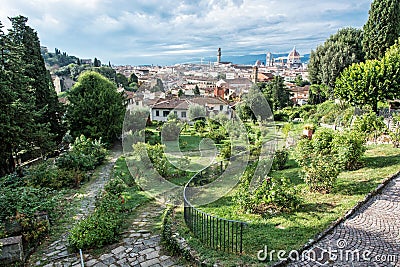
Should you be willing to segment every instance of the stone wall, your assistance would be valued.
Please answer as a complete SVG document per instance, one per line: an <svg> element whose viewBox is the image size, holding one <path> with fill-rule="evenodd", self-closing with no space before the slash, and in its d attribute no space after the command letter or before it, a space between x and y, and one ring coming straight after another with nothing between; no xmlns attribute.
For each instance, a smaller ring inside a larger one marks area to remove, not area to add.
<svg viewBox="0 0 400 267"><path fill-rule="evenodd" d="M11 263L15 262L19 262L23 261L24 256L23 253L22 236L15 236L17 237L12 237L1 239L0 240L1 247L0 250L0 266L6 266Z"/></svg>

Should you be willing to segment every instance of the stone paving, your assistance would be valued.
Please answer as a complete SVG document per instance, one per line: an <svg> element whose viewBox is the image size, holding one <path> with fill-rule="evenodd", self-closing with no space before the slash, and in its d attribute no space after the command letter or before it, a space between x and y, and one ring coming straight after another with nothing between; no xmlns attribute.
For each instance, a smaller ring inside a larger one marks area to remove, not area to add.
<svg viewBox="0 0 400 267"><path fill-rule="evenodd" d="M76 220L80 220L84 217L89 214L94 210L95 206L96 197L98 193L102 190L105 184L109 179L114 165L116 161L121 155L122 149L120 145L117 145L112 149L110 157L108 161L101 169L96 180L87 187L84 194L80 194L73 197L81 198L81 204L74 218ZM69 258L77 256L74 254L69 254L67 247L67 241L68 231L67 231L57 240L52 243L46 248L44 250L40 260L32 264L28 262L28 266L34 265L39 266L43 265L43 262L54 262L58 261L63 260L70 262ZM66 230L73 226L71 225Z"/></svg>
<svg viewBox="0 0 400 267"><path fill-rule="evenodd" d="M86 252L83 253L84 265L88 267L98 267L107 266L116 267L131 266L146 267L150 266L161 267L176 267L178 260L165 254L162 249L160 243L160 229L154 225L162 220L160 218L165 208L153 202L140 207L136 211L138 215L126 232L124 232L119 243L111 245L103 249L104 253L100 255L96 255ZM81 266L80 257L79 253L72 253L67 250L67 242L68 230L60 238L49 245L43 252L38 261L34 262L28 262L27 266L43 266L47 267L56 266L70 266L77 267ZM112 152L111 158L107 164L103 166L97 179L85 190L85 194L76 197L81 197L81 205L74 219L78 220L82 219L94 210L96 197L110 177L111 172L116 161L121 154L121 147L115 147Z"/></svg>
<svg viewBox="0 0 400 267"><path fill-rule="evenodd" d="M374 196L349 218L341 223L329 234L324 237L307 251L311 250L315 252L316 257L310 252L308 259L301 259L303 255L299 255L301 260L291 262L286 266L293 267L334 266L341 267L362 267L377 266L381 267L396 266L400 266L400 176L397 176L383 189L381 193Z"/></svg>
<svg viewBox="0 0 400 267"><path fill-rule="evenodd" d="M106 249L107 252L99 256L95 256L90 254L85 254L85 266L91 267L110 266L114 267L117 266L130 266L147 267L151 266L158 267L174 267L179 266L176 259L165 254L164 253L160 244L160 238L159 229L156 229L155 223L160 221L159 217L164 212L164 207L152 202L140 208L139 214L130 227L123 235L122 239L118 244L111 246Z"/></svg>

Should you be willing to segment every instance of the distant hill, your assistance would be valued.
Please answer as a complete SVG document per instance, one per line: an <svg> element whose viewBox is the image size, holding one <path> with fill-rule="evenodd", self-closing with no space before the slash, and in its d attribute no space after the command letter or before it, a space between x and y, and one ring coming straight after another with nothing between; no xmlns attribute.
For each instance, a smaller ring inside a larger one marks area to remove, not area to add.
<svg viewBox="0 0 400 267"><path fill-rule="evenodd" d="M255 54L251 55L247 55L229 56L223 56L222 54L221 61L226 62L232 62L233 64L246 65L254 65L257 60L259 60L264 64L265 64L266 58L266 54ZM212 62L216 62L216 56L212 57L206 57L202 59L203 63ZM301 59L303 63L308 63L310 56L310 54L304 54L306 55L302 55ZM273 54L274 59L275 58L282 57L287 57L288 53L282 53L278 54ZM199 58L193 58L193 62L197 62L196 63L200 62Z"/></svg>
<svg viewBox="0 0 400 267"><path fill-rule="evenodd" d="M48 51L46 47L41 47L41 54L44 59L45 63L48 67L54 67L52 66L61 67L66 66L72 63L77 63L78 59L77 57L68 55L66 52L61 52L59 49L55 48L55 52L53 53Z"/></svg>

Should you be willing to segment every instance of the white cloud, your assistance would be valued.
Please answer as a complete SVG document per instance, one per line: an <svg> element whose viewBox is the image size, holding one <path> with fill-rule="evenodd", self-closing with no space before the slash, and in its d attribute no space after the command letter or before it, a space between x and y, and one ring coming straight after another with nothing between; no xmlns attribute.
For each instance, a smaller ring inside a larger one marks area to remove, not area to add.
<svg viewBox="0 0 400 267"><path fill-rule="evenodd" d="M99 57L105 62L109 60L116 63L127 63L136 64L135 59L142 60L154 57L152 63L157 63L157 57L167 62L178 61L179 56L201 56L215 55L214 50L219 47L231 54L247 54L267 51L282 52L291 50L295 44L302 53L307 53L339 29L346 26L361 27L366 21L371 0L329 0L321 1L301 0L297 1L285 0L202 0L198 1L184 0L84 0L16 0L3 2L0 11L0 19L3 23L7 20L7 16L24 15L29 18L29 24L38 32L43 45L58 48L81 57ZM126 60L122 57L126 54Z"/></svg>

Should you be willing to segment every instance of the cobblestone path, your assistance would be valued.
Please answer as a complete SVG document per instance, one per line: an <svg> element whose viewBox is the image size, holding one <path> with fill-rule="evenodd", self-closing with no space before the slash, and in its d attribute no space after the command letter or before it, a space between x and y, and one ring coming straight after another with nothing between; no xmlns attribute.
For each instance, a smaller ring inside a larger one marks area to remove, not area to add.
<svg viewBox="0 0 400 267"><path fill-rule="evenodd" d="M335 266L336 267L362 267L377 266L381 267L400 266L400 175L394 179L383 189L381 194L374 196L348 219L339 224L333 231L318 242L310 249L315 252L316 258L310 253L311 258L306 259L291 263L287 266L294 267ZM330 251L332 256L328 257Z"/></svg>
<svg viewBox="0 0 400 267"><path fill-rule="evenodd" d="M122 240L117 244L109 247L105 249L106 252L99 256L89 254L85 254L85 266L91 267L92 266L97 267L112 266L110 267L121 266L128 266L147 267L151 266L158 267L171 267L179 266L176 259L170 256L165 255L160 245L160 229L156 224L161 221L160 217L164 210L164 207L159 205L154 202L152 202L140 207L136 211L138 215L129 228L123 235Z"/></svg>
<svg viewBox="0 0 400 267"><path fill-rule="evenodd" d="M75 220L79 220L89 214L94 210L96 197L98 193L102 190L105 184L109 179L115 163L122 153L121 145L115 145L112 149L107 163L101 167L96 180L85 188L85 193L74 196L80 198L81 203L76 215L74 217ZM67 240L68 230L57 240L52 243L46 248L43 251L39 261L26 263L29 266L43 266L43 263L65 262L65 266L70 266L72 259L76 257L76 254L70 254L67 249ZM73 227L71 225L67 227ZM48 266L54 266L52 264ZM61 264L56 266L62 266Z"/></svg>

